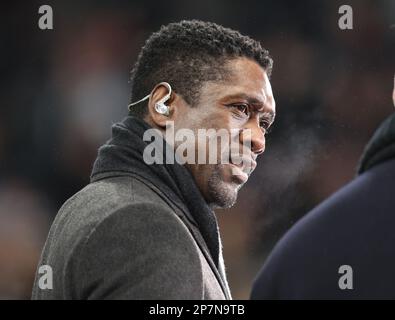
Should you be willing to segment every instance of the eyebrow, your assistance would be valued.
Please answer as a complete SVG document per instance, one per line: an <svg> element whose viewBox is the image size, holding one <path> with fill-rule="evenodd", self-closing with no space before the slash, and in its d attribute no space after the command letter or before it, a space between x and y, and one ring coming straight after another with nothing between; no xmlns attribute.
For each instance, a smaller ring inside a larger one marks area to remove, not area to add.
<svg viewBox="0 0 395 320"><path fill-rule="evenodd" d="M239 93L235 94L232 94L224 97L222 100L238 99L242 99L247 101L248 104L254 107L254 110L260 114L260 119L265 118L269 119L271 123L273 122L276 114L271 110L263 110L265 107L265 102L260 99L250 95L243 93Z"/></svg>

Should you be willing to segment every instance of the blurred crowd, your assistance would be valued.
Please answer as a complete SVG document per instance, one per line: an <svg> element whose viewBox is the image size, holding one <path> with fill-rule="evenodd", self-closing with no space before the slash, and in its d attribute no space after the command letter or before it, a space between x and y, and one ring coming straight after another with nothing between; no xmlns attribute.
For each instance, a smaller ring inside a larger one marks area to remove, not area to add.
<svg viewBox="0 0 395 320"><path fill-rule="evenodd" d="M272 85L277 104L277 119L272 132L268 135L266 152L259 158L258 166L250 180L240 193L237 205L230 210L218 212L228 274L234 298L248 298L252 280L276 241L305 213L353 178L358 160L368 139L382 120L392 112L391 97L394 72L394 31L389 27L395 23L395 1L347 1L353 8L353 30L340 30L338 25L340 1L208 1L178 1L154 2L132 0L128 1L85 1L81 3L61 1L47 1L54 11L54 30L41 30L37 27L39 2L3 8L2 15L3 44L1 54L0 157L0 298L29 299L37 262L51 222L64 201L88 183L91 169L98 147L110 137L111 125L126 116L130 89L128 81L130 70L146 38L164 23L194 18L212 21L238 30L259 40L270 52L274 60Z"/></svg>

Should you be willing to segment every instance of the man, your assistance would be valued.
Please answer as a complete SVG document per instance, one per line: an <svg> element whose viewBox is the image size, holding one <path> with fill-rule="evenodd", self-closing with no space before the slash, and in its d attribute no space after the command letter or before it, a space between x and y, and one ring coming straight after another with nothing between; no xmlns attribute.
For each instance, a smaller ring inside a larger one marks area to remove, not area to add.
<svg viewBox="0 0 395 320"><path fill-rule="evenodd" d="M52 267L53 289L46 289L43 278L46 274L37 272L33 290L33 299L232 299L226 279L217 224L213 209L230 207L235 203L238 191L256 166L256 159L265 149L265 132L274 120L275 104L269 80L273 61L259 43L237 32L215 24L193 20L169 24L150 36L142 49L132 73L132 101L129 116L113 127L112 139L100 148L91 176L91 183L66 202L60 210L50 231L38 268L43 265ZM207 163L189 161L183 164L169 161L169 149L178 160L184 153L177 151L181 143L167 138L168 131L181 132L192 132L195 140L189 141L188 146L198 153L193 159L206 149L199 145L196 133L200 129L225 130L242 150L242 161ZM156 151L161 150L160 141L166 141L164 150L153 156L159 161L151 162L152 141ZM146 136L158 131L161 138L147 141Z"/></svg>
<svg viewBox="0 0 395 320"><path fill-rule="evenodd" d="M357 177L299 221L280 241L270 255L255 282L252 292L252 299L395 299L395 214L395 113L382 123L368 144L361 159ZM393 101L395 106L395 84L394 82Z"/></svg>

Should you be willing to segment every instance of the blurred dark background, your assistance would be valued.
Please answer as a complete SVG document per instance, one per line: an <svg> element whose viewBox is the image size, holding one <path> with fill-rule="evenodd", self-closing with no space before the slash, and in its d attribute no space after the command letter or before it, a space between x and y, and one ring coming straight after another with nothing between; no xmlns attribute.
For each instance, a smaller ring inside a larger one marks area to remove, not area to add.
<svg viewBox="0 0 395 320"><path fill-rule="evenodd" d="M277 103L277 122L268 137L267 148L253 176L241 192L238 203L233 209L219 213L227 271L234 298L247 299L255 275L278 239L305 213L353 178L358 160L368 139L381 121L393 111L391 96L394 73L394 33L389 27L395 23L395 1L224 1L83 1L69 1L22 2L2 6L1 18L0 169L0 299L29 299L37 262L51 222L62 203L89 182L90 172L98 147L110 137L110 125L126 116L129 96L129 72L146 38L163 24L193 18L212 21L238 30L259 40L270 52L275 62L271 83ZM38 7L44 4L51 5L54 13L54 30L40 30L37 23L39 18ZM343 3L353 7L354 30L340 30L338 26L338 9Z"/></svg>

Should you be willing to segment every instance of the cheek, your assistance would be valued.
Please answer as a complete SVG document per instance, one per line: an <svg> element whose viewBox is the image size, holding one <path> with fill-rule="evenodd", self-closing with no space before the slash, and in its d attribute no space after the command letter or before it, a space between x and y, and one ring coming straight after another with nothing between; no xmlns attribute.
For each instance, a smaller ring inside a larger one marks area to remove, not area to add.
<svg viewBox="0 0 395 320"><path fill-rule="evenodd" d="M180 130L181 129L190 129L194 131L200 123L199 115L196 111L191 108L188 111L188 109L183 112L177 116L174 120L175 127L176 131Z"/></svg>
<svg viewBox="0 0 395 320"><path fill-rule="evenodd" d="M234 117L230 111L222 109L219 110L214 112L209 113L207 112L202 122L205 128L210 129L210 128L218 130L221 129L228 129L226 130L236 129L240 127L240 121L236 118Z"/></svg>
<svg viewBox="0 0 395 320"><path fill-rule="evenodd" d="M221 137L225 130L227 133L225 140L229 138L228 142L235 141L236 143L239 139L240 130L243 126L243 121L234 117L230 111L226 110L220 110L220 111L212 113L204 118L202 122L202 128L209 129L214 129ZM219 147L221 139L218 139L218 152L221 152L220 147Z"/></svg>

